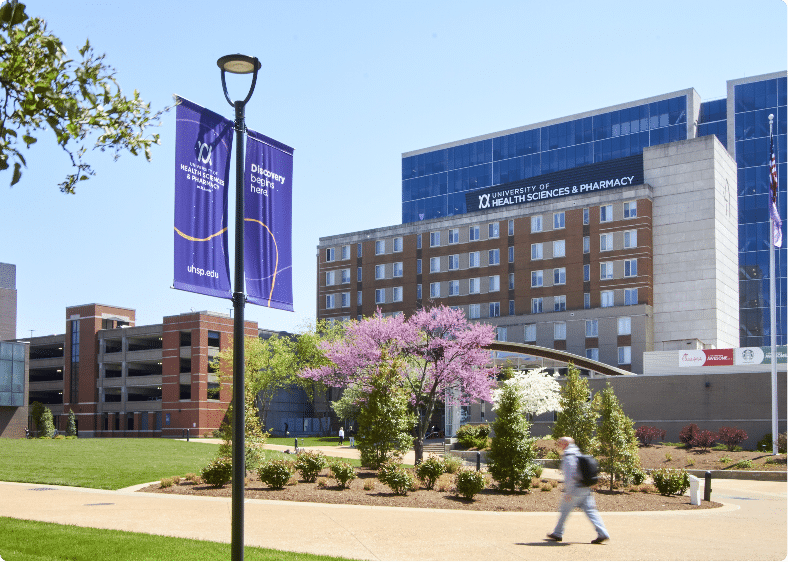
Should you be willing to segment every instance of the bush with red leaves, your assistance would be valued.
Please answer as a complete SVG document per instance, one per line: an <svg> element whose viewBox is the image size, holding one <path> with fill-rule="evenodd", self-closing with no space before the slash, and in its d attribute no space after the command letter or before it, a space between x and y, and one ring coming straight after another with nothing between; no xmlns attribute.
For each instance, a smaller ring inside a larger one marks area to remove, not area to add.
<svg viewBox="0 0 788 562"><path fill-rule="evenodd" d="M644 446L649 446L654 441L663 441L666 435L666 431L652 426L641 426L636 429L636 436Z"/></svg>
<svg viewBox="0 0 788 562"><path fill-rule="evenodd" d="M702 430L695 433L692 440L691 445L695 447L699 447L705 451L709 451L707 450L716 443L718 437L715 433L708 430Z"/></svg>
<svg viewBox="0 0 788 562"><path fill-rule="evenodd" d="M718 440L726 446L728 451L734 451L737 446L748 438L747 433L743 430L733 427L720 427L718 431Z"/></svg>
<svg viewBox="0 0 788 562"><path fill-rule="evenodd" d="M692 423L684 427L679 434L679 438L681 442L685 444L688 448L692 446L695 434L697 434L700 430L696 424Z"/></svg>

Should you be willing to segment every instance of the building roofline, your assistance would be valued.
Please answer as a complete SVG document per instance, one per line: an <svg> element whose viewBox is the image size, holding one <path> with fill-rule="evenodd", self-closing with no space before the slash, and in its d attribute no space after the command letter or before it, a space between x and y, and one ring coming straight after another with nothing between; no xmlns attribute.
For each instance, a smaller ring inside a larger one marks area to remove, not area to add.
<svg viewBox="0 0 788 562"><path fill-rule="evenodd" d="M566 363L573 363L577 368L584 369L608 376L635 376L634 373L613 367L609 365L564 351L528 344L524 344L509 342L495 342L484 347L493 351L524 354L560 361Z"/></svg>

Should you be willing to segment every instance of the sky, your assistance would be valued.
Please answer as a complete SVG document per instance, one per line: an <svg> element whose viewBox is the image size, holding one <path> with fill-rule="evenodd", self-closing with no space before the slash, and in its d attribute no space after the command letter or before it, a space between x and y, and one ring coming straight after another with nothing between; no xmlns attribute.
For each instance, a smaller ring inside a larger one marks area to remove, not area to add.
<svg viewBox="0 0 788 562"><path fill-rule="evenodd" d="M86 39L117 71L116 78L127 95L136 89L155 111L172 105L174 93L232 119L234 112L223 96L217 58L234 52L258 57L263 64L255 91L246 108L246 126L294 148L293 195L293 269L294 313L247 304L244 315L266 329L296 331L313 322L316 314L316 247L320 237L401 224L401 153L694 87L704 102L725 97L727 80L788 69L787 10L783 0L603 0L595 2L526 0L361 2L192 0L82 1L28 1L27 14L43 18L75 58ZM25 156L28 164L20 183L10 188L11 171L0 172L0 262L16 264L17 338L64 333L66 306L96 303L136 309L136 325L161 323L163 316L203 309L230 314L231 301L173 289L175 110L163 115L152 162L125 153L116 163L109 153L90 152L87 156L97 175L78 185L76 195L61 194L57 186L72 169L48 130ZM248 92L249 77L228 77L231 98L240 99Z"/></svg>

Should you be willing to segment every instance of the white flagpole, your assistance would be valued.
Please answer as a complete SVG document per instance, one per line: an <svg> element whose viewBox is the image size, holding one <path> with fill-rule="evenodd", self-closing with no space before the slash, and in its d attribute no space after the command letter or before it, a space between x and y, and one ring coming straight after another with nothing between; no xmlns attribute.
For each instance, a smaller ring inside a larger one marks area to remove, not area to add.
<svg viewBox="0 0 788 562"><path fill-rule="evenodd" d="M769 216L769 235L770 239L769 243L770 255L769 269L770 283L770 317L771 351L771 385L772 427L773 455L778 455L778 450L777 440L778 438L778 407L777 384L777 365L776 342L776 295L775 272L775 252L774 241L773 220L770 211ZM774 150L772 141L772 127L774 115L770 113L769 117L770 133L770 146L772 151ZM770 168L769 209L771 209L771 170ZM770 152L769 160L771 169L771 154Z"/></svg>

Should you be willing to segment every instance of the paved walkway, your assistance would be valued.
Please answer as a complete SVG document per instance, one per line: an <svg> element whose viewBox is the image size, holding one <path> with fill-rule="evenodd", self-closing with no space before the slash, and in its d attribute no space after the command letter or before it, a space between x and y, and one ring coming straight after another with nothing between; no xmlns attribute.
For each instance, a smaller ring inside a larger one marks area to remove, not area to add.
<svg viewBox="0 0 788 562"><path fill-rule="evenodd" d="M605 545L590 545L595 530L581 512L571 515L562 544L542 540L555 524L556 513L479 512L316 504L248 499L245 504L245 545L371 560L732 560L783 560L788 554L788 485L783 482L762 482L743 480L714 480L712 499L726 504L720 509L602 514L613 539ZM230 542L231 499L139 493L129 489L111 492L81 488L15 483L0 483L0 515L66 524ZM355 454L353 449L330 447L333 456Z"/></svg>

